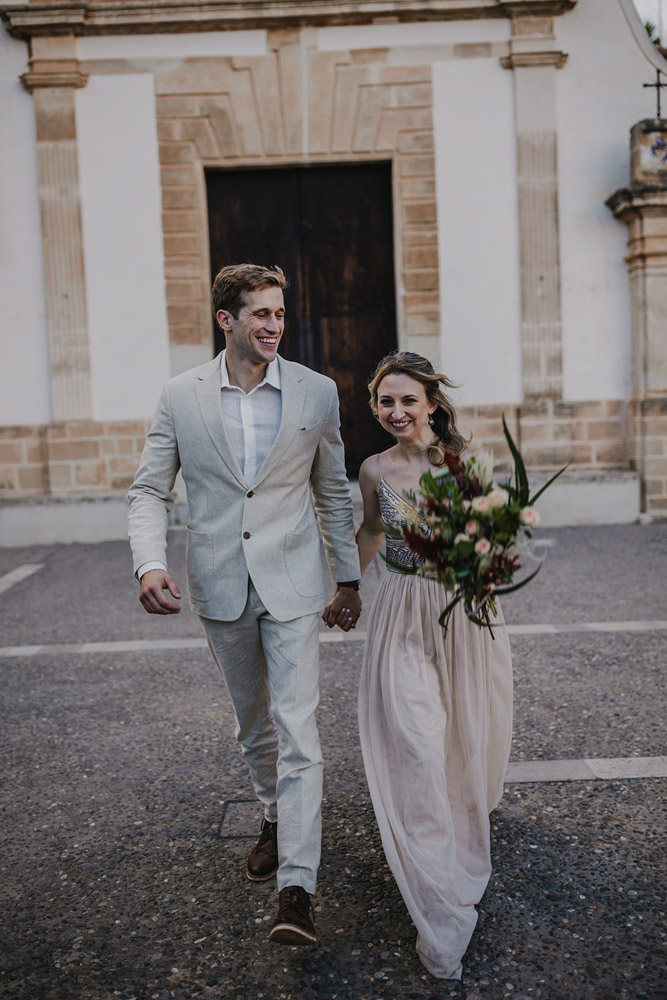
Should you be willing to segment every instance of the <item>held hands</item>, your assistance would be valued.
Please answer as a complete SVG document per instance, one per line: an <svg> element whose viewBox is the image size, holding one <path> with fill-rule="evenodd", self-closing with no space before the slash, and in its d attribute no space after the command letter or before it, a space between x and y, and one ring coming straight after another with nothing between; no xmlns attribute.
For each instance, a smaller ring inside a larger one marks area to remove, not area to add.
<svg viewBox="0 0 667 1000"><path fill-rule="evenodd" d="M362 609L362 603L359 593L352 587L338 588L332 600L325 608L322 614L322 619L328 627L333 628L336 624L345 632L355 628Z"/></svg>
<svg viewBox="0 0 667 1000"><path fill-rule="evenodd" d="M154 569L146 572L141 578L139 599L146 611L150 614L168 615L180 613L182 607L167 598L164 592L169 592L173 598L180 600L181 596L180 590L174 580L166 571L159 569Z"/></svg>

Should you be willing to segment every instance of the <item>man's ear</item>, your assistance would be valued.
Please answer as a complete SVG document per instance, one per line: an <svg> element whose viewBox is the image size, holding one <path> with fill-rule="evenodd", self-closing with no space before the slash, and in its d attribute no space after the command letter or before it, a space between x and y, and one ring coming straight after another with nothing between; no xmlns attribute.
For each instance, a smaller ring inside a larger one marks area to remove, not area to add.
<svg viewBox="0 0 667 1000"><path fill-rule="evenodd" d="M226 333L231 329L233 318L231 313L225 310L221 309L215 313L217 322L222 331Z"/></svg>

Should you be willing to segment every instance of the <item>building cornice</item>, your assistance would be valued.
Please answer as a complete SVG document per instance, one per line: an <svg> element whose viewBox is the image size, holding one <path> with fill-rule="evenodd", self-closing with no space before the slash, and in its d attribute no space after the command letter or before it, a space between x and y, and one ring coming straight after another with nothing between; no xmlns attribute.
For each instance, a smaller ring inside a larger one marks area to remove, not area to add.
<svg viewBox="0 0 667 1000"><path fill-rule="evenodd" d="M565 13L576 5L577 0L139 0L48 0L40 3L0 3L0 16L11 36L27 40L40 36L194 32L245 29L287 29L305 26L350 25L370 23L475 19L524 16L551 17Z"/></svg>

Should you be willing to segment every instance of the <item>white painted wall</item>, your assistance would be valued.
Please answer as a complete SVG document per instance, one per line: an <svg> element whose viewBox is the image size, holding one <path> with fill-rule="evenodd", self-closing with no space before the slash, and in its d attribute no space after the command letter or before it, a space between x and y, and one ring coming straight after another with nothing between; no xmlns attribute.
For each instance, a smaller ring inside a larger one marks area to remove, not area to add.
<svg viewBox="0 0 667 1000"><path fill-rule="evenodd" d="M33 97L20 85L18 76L27 70L28 44L14 40L0 26L0 425L35 424L48 422L51 418L49 355L37 172L35 127Z"/></svg>
<svg viewBox="0 0 667 1000"><path fill-rule="evenodd" d="M554 19L559 47L570 56L565 66L557 72L559 189L564 367L564 396L569 400L627 398L630 390L631 354L630 290L625 259L628 227L614 218L604 202L613 192L629 183L629 130L636 121L655 115L655 95L643 89L641 83L655 79L655 72L637 46L618 3L601 0L582 0L572 12Z"/></svg>
<svg viewBox="0 0 667 1000"><path fill-rule="evenodd" d="M159 162L153 74L144 73L113 76L91 76L86 87L77 92L77 121L86 286L92 377L93 418L99 420L119 420L150 416L161 387L170 374L168 326L166 313Z"/></svg>
<svg viewBox="0 0 667 1000"><path fill-rule="evenodd" d="M244 56L263 55L267 52L266 30L240 30L227 32L207 32L187 34L119 35L82 37L77 40L77 50L80 60L89 60L113 58L141 59L146 58L178 58L217 56Z"/></svg>
<svg viewBox="0 0 667 1000"><path fill-rule="evenodd" d="M472 404L520 402L522 395L521 318L520 313L520 263L516 166L516 145L512 74L501 67L498 59L470 59L435 63L433 68L437 183L443 368L446 374L462 386L454 395L458 402Z"/></svg>
<svg viewBox="0 0 667 1000"><path fill-rule="evenodd" d="M509 18L458 21L435 21L412 23L361 25L345 27L327 27L319 30L318 46L321 51L339 51L372 48L411 46L427 47L448 44L501 41L510 38L511 26Z"/></svg>

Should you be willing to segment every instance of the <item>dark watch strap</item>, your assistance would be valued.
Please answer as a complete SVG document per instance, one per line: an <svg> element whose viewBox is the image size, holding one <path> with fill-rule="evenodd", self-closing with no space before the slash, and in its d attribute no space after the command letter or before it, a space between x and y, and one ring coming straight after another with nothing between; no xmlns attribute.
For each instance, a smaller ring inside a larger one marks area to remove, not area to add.
<svg viewBox="0 0 667 1000"><path fill-rule="evenodd" d="M345 587L354 589L354 590L358 591L360 586L360 580L353 580L355 581L341 582L337 582L337 587L341 588Z"/></svg>

